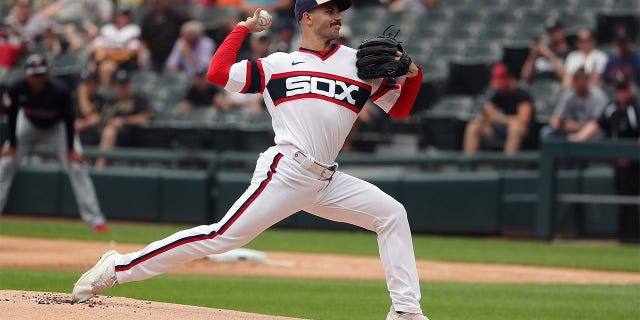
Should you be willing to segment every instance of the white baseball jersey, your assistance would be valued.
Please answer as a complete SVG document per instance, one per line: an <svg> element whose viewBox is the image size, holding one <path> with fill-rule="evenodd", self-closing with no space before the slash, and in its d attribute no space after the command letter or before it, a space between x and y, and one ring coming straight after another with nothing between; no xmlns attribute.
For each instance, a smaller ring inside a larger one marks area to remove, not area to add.
<svg viewBox="0 0 640 320"><path fill-rule="evenodd" d="M233 65L225 89L234 92L262 92L268 110L272 118L276 145L290 145L321 162L329 164L335 160L360 111L369 98L387 112L391 109L400 94L400 84L392 79L376 79L372 81L364 81L357 76L356 61L356 50L345 46L336 45L324 54L315 51L303 49L290 53L276 53L256 61L243 60Z"/></svg>

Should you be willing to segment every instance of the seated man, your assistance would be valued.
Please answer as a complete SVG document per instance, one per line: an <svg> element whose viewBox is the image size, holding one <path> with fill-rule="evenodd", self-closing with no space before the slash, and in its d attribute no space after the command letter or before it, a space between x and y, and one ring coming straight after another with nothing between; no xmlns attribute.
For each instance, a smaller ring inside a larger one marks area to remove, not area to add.
<svg viewBox="0 0 640 320"><path fill-rule="evenodd" d="M464 139L464 153L477 153L483 138L505 139L504 152L510 154L519 151L522 143L526 136L531 133L532 129L534 114L533 100L530 93L519 87L514 75L501 63L495 65L491 71L491 86L497 89L486 103L477 118L467 124Z"/></svg>
<svg viewBox="0 0 640 320"><path fill-rule="evenodd" d="M543 127L540 134L542 139L558 136L563 137L570 133L578 132L587 122L598 118L607 102L607 96L599 87L589 81L590 76L583 67L574 72L572 83L572 88L566 90L562 95L551 117L549 125Z"/></svg>
<svg viewBox="0 0 640 320"><path fill-rule="evenodd" d="M615 91L615 100L606 105L599 118L590 121L578 132L568 136L569 140L576 142L585 141L602 131L605 136L613 140L622 139L632 139L636 141L640 138L640 109L633 96L632 81L629 76L621 73L617 76L613 84ZM614 175L615 189L618 195L630 196L635 197L640 196L640 162L621 159L615 165ZM637 205L618 205L618 234L620 242L640 243L640 211Z"/></svg>
<svg viewBox="0 0 640 320"><path fill-rule="evenodd" d="M215 116L219 110L228 110L231 106L231 102L225 99L223 90L219 87L213 85L208 82L206 78L207 68L200 68L195 73L193 77L193 85L188 91L181 104L178 113L178 118L182 119L199 120L209 120ZM200 118L192 114L192 108L207 108L206 117Z"/></svg>
<svg viewBox="0 0 640 320"><path fill-rule="evenodd" d="M124 70L119 70L116 74L115 99L109 103L105 104L105 108L101 115L101 120L102 126L100 144L101 149L112 149L116 144L131 143L134 126L135 127L149 122L152 111L150 106L146 98L138 95L134 95L133 89L128 72ZM100 169L106 166L106 159L101 157L96 160L95 167Z"/></svg>

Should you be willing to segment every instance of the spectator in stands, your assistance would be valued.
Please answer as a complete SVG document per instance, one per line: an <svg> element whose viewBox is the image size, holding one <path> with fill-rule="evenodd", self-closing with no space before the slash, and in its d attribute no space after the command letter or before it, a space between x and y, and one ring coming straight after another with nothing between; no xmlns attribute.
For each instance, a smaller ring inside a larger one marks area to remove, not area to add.
<svg viewBox="0 0 640 320"><path fill-rule="evenodd" d="M101 115L101 131L100 148L106 150L111 149L117 145L131 145L133 142L134 127L148 123L151 117L152 110L146 98L140 95L135 95L130 80L129 72L125 70L118 70L115 75L115 91L116 95L114 100L105 104L104 110ZM99 169L106 167L106 159L101 157L96 160L95 167Z"/></svg>
<svg viewBox="0 0 640 320"><path fill-rule="evenodd" d="M182 25L190 20L188 15L182 11L169 5L168 0L149 0L150 7L143 15L141 25L142 32L141 37L145 49L149 51L150 55L152 69L157 72L163 72L168 58L177 39L179 38Z"/></svg>
<svg viewBox="0 0 640 320"><path fill-rule="evenodd" d="M76 117L74 125L78 133L83 144L92 145L97 145L100 140L100 114L105 102L105 98L97 92L97 75L87 70L83 70L80 74L80 80L77 86L77 108Z"/></svg>
<svg viewBox="0 0 640 320"><path fill-rule="evenodd" d="M11 69L15 64L24 50L26 45L25 43L11 36L8 26L3 23L0 26L0 68Z"/></svg>
<svg viewBox="0 0 640 320"><path fill-rule="evenodd" d="M206 78L207 67L201 67L193 74L193 85L188 91L180 106L178 117L180 119L201 120L210 120L214 119L219 110L226 110L231 107L231 103L225 97L222 89L209 83ZM208 109L206 113L201 113L195 117L190 114L193 108L201 109L206 108Z"/></svg>
<svg viewBox="0 0 640 320"><path fill-rule="evenodd" d="M596 85L589 82L589 75L583 68L579 68L573 75L572 88L565 90L560 98L548 125L542 128L540 135L542 139L553 137L564 137L568 134L578 132L587 123L598 118L607 102L607 95Z"/></svg>
<svg viewBox="0 0 640 320"><path fill-rule="evenodd" d="M533 99L529 92L519 87L517 80L504 64L500 63L493 66L491 72L491 86L497 89L484 106L478 117L467 124L464 139L464 153L474 153L478 151L484 138L492 138L504 140L504 153L512 154L520 150L523 141L529 134L533 134L533 124L534 114Z"/></svg>
<svg viewBox="0 0 640 320"><path fill-rule="evenodd" d="M548 41L547 43L540 39L535 39L530 48L529 54L521 70L521 79L527 82L532 82L538 79L552 79L562 81L565 72L564 65L565 59L569 52L569 47L566 38L565 30L560 21L554 19L548 22L546 26L546 30Z"/></svg>
<svg viewBox="0 0 640 320"><path fill-rule="evenodd" d="M249 40L249 46L248 50L243 50L239 52L238 57L239 60L245 59L256 60L260 58L266 57L270 52L271 36L270 30L267 29L260 32L251 33Z"/></svg>
<svg viewBox="0 0 640 320"><path fill-rule="evenodd" d="M601 76L607 63L608 57L604 52L596 48L596 43L591 30L583 29L577 33L576 45L578 49L569 53L565 61L565 69L566 71L563 78L563 87L568 88L571 83L573 75L579 67L583 67L587 73L591 74L590 79L591 82L598 84Z"/></svg>
<svg viewBox="0 0 640 320"><path fill-rule="evenodd" d="M181 37L177 40L169 57L166 63L166 69L170 72L175 72L182 71L193 74L203 66L207 66L214 53L216 46L213 40L204 34L204 26L201 22L193 20L184 24L181 29Z"/></svg>
<svg viewBox="0 0 640 320"><path fill-rule="evenodd" d="M100 29L100 34L91 44L88 49L89 54L93 57L93 61L96 63L99 76L100 85L106 87L110 86L114 72L119 69L124 69L130 71L138 68L138 54L141 49L139 38L141 31L139 26L132 22L132 8L127 5L121 5L118 9L113 22L105 25Z"/></svg>
<svg viewBox="0 0 640 320"><path fill-rule="evenodd" d="M615 90L615 100L606 106L598 119L590 121L583 129L576 133L568 136L570 141L585 141L602 131L610 138L614 140L622 138L633 139L638 142L640 138L640 109L633 96L631 80L627 75L622 73L617 76L613 83ZM620 195L635 197L640 196L640 162L621 160L616 163L614 176L616 193ZM640 208L636 205L618 205L619 228L618 232L619 238L622 242L640 242Z"/></svg>
<svg viewBox="0 0 640 320"><path fill-rule="evenodd" d="M84 20L89 20L101 25L109 22L112 20L113 8L113 0L58 0L49 3L41 10L48 16L53 17L57 20L61 21Z"/></svg>
<svg viewBox="0 0 640 320"><path fill-rule="evenodd" d="M611 85L615 77L618 73L624 73L634 82L636 87L640 87L640 52L632 50L632 40L624 27L621 27L616 30L615 37L615 42L617 53L609 56L609 59L602 75L602 81L607 85Z"/></svg>
<svg viewBox="0 0 640 320"><path fill-rule="evenodd" d="M7 42L11 44L13 48L20 48L20 53L29 50L33 49L37 37L41 35L50 21L41 14L34 12L32 5L30 0L18 0L11 9L9 15L3 19L7 29L5 29Z"/></svg>
<svg viewBox="0 0 640 320"><path fill-rule="evenodd" d="M297 27L292 20L285 19L276 22L272 28L275 35L275 38L269 50L271 52L283 52L288 53L298 49L296 48L294 49L292 44L295 36Z"/></svg>

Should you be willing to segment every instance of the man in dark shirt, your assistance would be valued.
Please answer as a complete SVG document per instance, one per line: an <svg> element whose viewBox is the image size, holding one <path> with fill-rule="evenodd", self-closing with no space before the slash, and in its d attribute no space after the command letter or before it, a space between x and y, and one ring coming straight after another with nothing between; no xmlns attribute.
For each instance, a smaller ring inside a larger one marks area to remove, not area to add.
<svg viewBox="0 0 640 320"><path fill-rule="evenodd" d="M483 138L493 138L504 140L504 153L511 154L519 151L522 143L526 136L533 133L533 119L534 114L533 99L529 93L518 86L517 81L504 64L495 64L491 71L491 86L497 89L486 104L476 119L468 123L465 133L464 142L464 153L473 153L478 151Z"/></svg>
<svg viewBox="0 0 640 320"><path fill-rule="evenodd" d="M131 144L133 137L135 127L149 122L152 112L152 110L147 99L143 96L134 94L133 87L130 81L130 74L125 70L120 70L116 72L115 81L115 92L116 96L114 100L106 103L105 104L101 114L101 131L100 148L106 150L111 149L117 145ZM96 160L95 167L100 170L106 166L106 159L101 157Z"/></svg>
<svg viewBox="0 0 640 320"><path fill-rule="evenodd" d="M605 107L599 119L590 121L583 129L568 137L572 141L585 141L596 135L601 129L610 139L632 139L639 142L640 136L640 109L633 96L633 91L630 76L620 73L613 84L615 89L615 100ZM640 162L621 159L616 163L614 176L616 193L620 195L631 196L640 196ZM619 220L618 238L624 242L640 242L640 207L636 205L618 205Z"/></svg>
<svg viewBox="0 0 640 320"><path fill-rule="evenodd" d="M46 142L55 147L60 160L68 171L71 182L81 216L91 227L94 231L104 233L109 231L105 225L105 219L100 209L93 185L84 162L81 144L74 131L74 111L70 92L62 81L48 77L48 66L46 61L42 56L35 54L28 57L26 64L26 77L18 80L10 85L2 100L8 115L8 140L2 149L0 160L0 211L4 208L16 168L22 158L30 152L37 143Z"/></svg>
<svg viewBox="0 0 640 320"><path fill-rule="evenodd" d="M142 18L141 29L141 39L146 47L150 52L152 65L153 69L157 72L162 72L165 66L165 63L171 52L175 42L179 38L182 25L190 19L187 14L174 7L170 6L168 0L150 0L151 7L144 14Z"/></svg>
<svg viewBox="0 0 640 320"><path fill-rule="evenodd" d="M215 117L219 109L220 110L228 110L232 105L224 98L224 94L220 88L209 83L206 78L207 69L203 68L199 68L195 73L193 77L193 84L187 93L180 106L179 114L179 118L184 119L199 120L203 120ZM193 109L195 108L203 110L207 107L207 112L202 113L198 112L194 114ZM204 116L208 113L211 116Z"/></svg>

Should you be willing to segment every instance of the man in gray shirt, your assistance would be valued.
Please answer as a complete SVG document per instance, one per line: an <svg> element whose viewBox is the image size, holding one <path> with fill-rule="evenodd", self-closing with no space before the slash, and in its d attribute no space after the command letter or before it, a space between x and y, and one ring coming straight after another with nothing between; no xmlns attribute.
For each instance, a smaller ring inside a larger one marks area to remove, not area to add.
<svg viewBox="0 0 640 320"><path fill-rule="evenodd" d="M567 134L579 131L588 121L597 119L608 101L606 94L598 87L589 83L589 75L582 67L574 73L572 80L572 87L564 91L560 98L548 125L542 128L540 134L542 139L547 139L553 137L565 137Z"/></svg>

